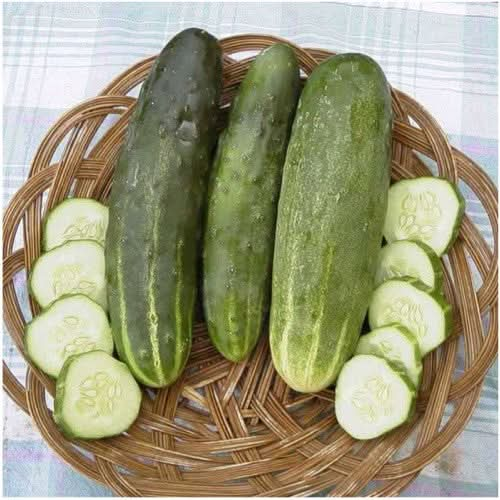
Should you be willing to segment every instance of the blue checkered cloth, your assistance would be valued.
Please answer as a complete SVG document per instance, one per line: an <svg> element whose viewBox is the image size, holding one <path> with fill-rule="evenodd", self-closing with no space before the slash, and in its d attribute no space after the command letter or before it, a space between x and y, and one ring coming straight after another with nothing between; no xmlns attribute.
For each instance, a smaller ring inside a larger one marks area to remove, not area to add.
<svg viewBox="0 0 500 500"><path fill-rule="evenodd" d="M137 61L157 52L176 32L191 26L201 27L218 36L252 32L276 34L303 46L317 46L341 52L357 51L369 54L381 64L392 85L415 97L433 114L447 132L451 143L473 158L497 183L497 85L497 6L495 2L473 3L427 3L410 1L402 3L388 2L359 4L329 3L71 3L4 3L3 29L4 51L4 110L3 207L25 180L36 148L49 128L61 114L84 99L94 96L116 75ZM473 417L460 437L437 461L425 468L417 480L404 492L404 496L497 496L497 364L486 377L481 397ZM44 443L28 418L5 396L3 404L3 487L5 496L110 496L112 492L68 468ZM4 335L4 358L17 377L24 381L25 364L11 343L8 335ZM476 201L468 199L467 213L482 231L492 245L492 232L482 208Z"/></svg>

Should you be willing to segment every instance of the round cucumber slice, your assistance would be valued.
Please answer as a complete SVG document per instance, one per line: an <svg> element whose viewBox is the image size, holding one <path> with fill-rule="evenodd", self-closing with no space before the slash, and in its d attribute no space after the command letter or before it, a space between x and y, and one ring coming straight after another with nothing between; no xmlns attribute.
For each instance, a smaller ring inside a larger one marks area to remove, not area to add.
<svg viewBox="0 0 500 500"><path fill-rule="evenodd" d="M384 228L384 237L390 243L394 241L410 239L422 241L431 247L439 257L443 255L453 243L457 235L464 211L465 203L463 197L456 186L445 179L433 177L421 177L414 179L405 179L395 183L389 188L388 203Z"/></svg>
<svg viewBox="0 0 500 500"><path fill-rule="evenodd" d="M107 315L100 305L83 295L74 295L61 298L26 325L24 341L26 351L33 362L43 371L54 378L58 376L64 362L69 356L92 350L99 349L112 355L113 349L113 341L110 326Z"/></svg>
<svg viewBox="0 0 500 500"><path fill-rule="evenodd" d="M67 241L80 240L93 240L103 245L105 238L108 222L108 208L95 200L87 198L71 198L63 201L50 211L45 220L43 236L43 247L45 252L60 245Z"/></svg>
<svg viewBox="0 0 500 500"><path fill-rule="evenodd" d="M404 326L398 324L395 324L384 327L378 328L365 335L361 336L357 346L355 354L367 354L374 355L385 358L393 365L405 373L411 381L415 388L419 387L422 375L422 359L418 342L414 335Z"/></svg>
<svg viewBox="0 0 500 500"><path fill-rule="evenodd" d="M54 419L56 423L69 438L97 439L117 435L127 430L137 418L140 408L142 396L141 390L125 364L115 359L105 352L97 350L69 357L64 364L57 381L54 411Z"/></svg>
<svg viewBox="0 0 500 500"><path fill-rule="evenodd" d="M70 241L41 255L34 264L30 278L30 289L32 294L43 309L64 295L73 294L83 294L100 304L103 308L107 309L104 251L103 247L95 241L87 240Z"/></svg>
<svg viewBox="0 0 500 500"><path fill-rule="evenodd" d="M414 278L400 278L385 281L374 291L368 312L370 327L374 329L394 323L398 323L409 329L412 334L417 338L422 356L439 346L450 334L452 325L451 307L440 293L431 293L430 288Z"/></svg>
<svg viewBox="0 0 500 500"><path fill-rule="evenodd" d="M413 277L418 279L433 290L441 290L443 278L442 266L439 258L429 246L419 241L401 240L386 245L380 250L378 261L375 282L375 286L379 286L383 282L391 278L406 277Z"/></svg>
<svg viewBox="0 0 500 500"><path fill-rule="evenodd" d="M392 430L407 421L413 413L415 406L415 390L411 382L385 359L372 355L356 355L344 365L337 380L335 394L335 410L337 421L346 432L356 439L372 439Z"/></svg>

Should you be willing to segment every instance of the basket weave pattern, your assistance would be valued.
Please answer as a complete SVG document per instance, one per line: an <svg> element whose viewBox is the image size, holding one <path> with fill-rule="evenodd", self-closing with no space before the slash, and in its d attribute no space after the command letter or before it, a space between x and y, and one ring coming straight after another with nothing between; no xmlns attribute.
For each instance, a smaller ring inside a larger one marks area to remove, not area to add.
<svg viewBox="0 0 500 500"><path fill-rule="evenodd" d="M497 189L481 169L458 150L451 147L435 120L415 100L393 89L393 105L395 117L392 170L393 179L432 175L415 151L437 162L439 174L454 182L463 181L475 193L487 213L495 238L492 252L473 223L465 216L458 239L450 252L445 278L445 293L454 310L454 334L442 347L425 358L423 379L414 420L385 436L359 444L337 426L332 408L333 390L308 395L293 393L274 372L265 335L248 361L234 365L221 357L210 343L204 323L200 321L195 325L192 351L184 375L171 387L157 391L145 391L140 417L127 433L114 438L91 442L67 440L54 424L49 406L55 389L54 382L29 363L24 387L3 364L4 389L25 412L29 413L48 445L75 469L126 496L219 496L256 495L269 496L312 495L325 490L334 496L397 494L455 440L470 418L479 396L483 379L497 352ZM25 321L14 287L14 274L29 270L40 253L41 225L44 213L70 194L106 201L110 190L114 166L135 99L126 95L144 80L155 58L150 56L120 75L98 96L79 105L64 114L45 136L33 160L28 180L13 197L4 215L3 272L4 319L13 341L24 355L22 340ZM224 124L227 108L252 59L235 60L234 53L259 50L281 40L271 36L243 35L221 40L224 52L224 83L220 127ZM305 76L331 52L294 47ZM463 337L466 369L458 377L454 374L459 343ZM471 261L483 279L479 290L473 287ZM403 458L392 457L407 442L411 433L413 441ZM16 232L22 232L24 247L14 250ZM452 402L451 416L442 424L446 403ZM66 141L60 160L53 160L57 147ZM108 115L119 115L116 122L109 126ZM371 480L378 480L375 489L365 489ZM39 313L38 306L31 300L32 313Z"/></svg>

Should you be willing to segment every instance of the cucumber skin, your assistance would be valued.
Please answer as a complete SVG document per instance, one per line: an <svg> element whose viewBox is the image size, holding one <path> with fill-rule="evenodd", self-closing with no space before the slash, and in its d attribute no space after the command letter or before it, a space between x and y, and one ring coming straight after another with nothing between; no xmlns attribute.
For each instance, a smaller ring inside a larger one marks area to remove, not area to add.
<svg viewBox="0 0 500 500"><path fill-rule="evenodd" d="M292 48L283 44L276 44L257 55L240 87L231 109L228 126L220 139L210 185L204 249L204 307L210 338L221 354L230 361L238 362L247 358L257 343L269 308L271 271L277 203L286 148L299 93L300 80L298 63Z"/></svg>
<svg viewBox="0 0 500 500"><path fill-rule="evenodd" d="M126 362L134 376L143 384L153 387L162 387L173 383L183 370L190 351L197 275L197 248L200 232L200 211L206 192L206 178L216 139L217 108L222 84L222 57L220 47L216 39L204 31L192 28L177 34L161 52L142 88L116 168L109 206L109 220L106 244L106 262L108 278L108 292L114 340L120 358Z"/></svg>
<svg viewBox="0 0 500 500"><path fill-rule="evenodd" d="M343 364L354 352L373 286L378 252L380 248L388 194L391 155L392 117L390 90L384 74L375 61L361 54L345 54L330 58L318 66L308 79L300 99L287 152L279 203L273 269L270 323L270 345L275 368L288 385L300 392L314 392L322 390L334 382Z"/></svg>
<svg viewBox="0 0 500 500"><path fill-rule="evenodd" d="M411 241L416 244L426 253L429 258L432 268L433 268L435 280L434 287L432 287L432 292L434 292L442 294L443 280L444 278L443 273L443 269L440 257L436 254L432 248L426 244L420 241L410 239L407 241Z"/></svg>
<svg viewBox="0 0 500 500"><path fill-rule="evenodd" d="M465 211L465 200L457 185L456 185L447 179L443 177L437 177L447 181L453 189L455 195L459 204L456 223L455 222L450 240L447 246L443 251L442 255L446 254L450 249L454 243L458 235L462 221Z"/></svg>
<svg viewBox="0 0 500 500"><path fill-rule="evenodd" d="M76 355L70 356L66 359L56 380L56 395L54 398L54 408L53 417L56 424L65 436L70 439L74 439L78 438L77 433L75 433L71 427L67 424L62 415L63 409L63 403L66 377L71 364L79 355L77 353Z"/></svg>
<svg viewBox="0 0 500 500"><path fill-rule="evenodd" d="M59 375L56 381L56 395L54 399L54 408L53 417L55 422L63 434L69 439L82 439L91 440L100 439L103 437L111 437L119 435L124 431L116 433L116 434L92 438L81 438L64 419L63 414L63 401L64 397L66 376L73 361L74 361L79 357L97 351L87 351L89 352L69 356L64 363L62 367ZM128 369L127 365L115 359L116 362L124 365L124 367ZM139 413L138 410L136 417L136 419Z"/></svg>

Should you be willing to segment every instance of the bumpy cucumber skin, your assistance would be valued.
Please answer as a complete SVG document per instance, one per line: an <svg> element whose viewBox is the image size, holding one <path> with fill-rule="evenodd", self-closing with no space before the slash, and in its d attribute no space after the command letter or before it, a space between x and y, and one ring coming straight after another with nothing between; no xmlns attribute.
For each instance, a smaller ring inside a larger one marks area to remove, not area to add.
<svg viewBox="0 0 500 500"><path fill-rule="evenodd" d="M32 320L25 325L23 339L24 353L31 363L36 366L50 377L56 379L57 375L45 372L38 364L30 354L29 344L29 340L30 336L29 331L33 323L35 323L40 316L39 315L32 318ZM65 299L69 297L76 297L80 296L84 297L94 303L102 309L101 305L86 295L80 294L65 294L60 297L51 303L48 307L43 310L43 314L47 312L60 301ZM111 348L109 352L102 349L105 353L106 352L112 356L114 346L112 341L111 343ZM106 312L103 308L103 311L106 315Z"/></svg>
<svg viewBox="0 0 500 500"><path fill-rule="evenodd" d="M60 208L65 205L75 200L80 200L82 199L86 201L94 203L99 206L99 208L107 208L106 206L96 200L89 198L67 198L58 204L49 211L45 217L43 222L42 237L42 247L44 251L51 250L48 248L47 235L47 223L49 220L50 216ZM103 242L96 240L92 240L95 241L103 246ZM73 241L71 240L65 240L68 241Z"/></svg>
<svg viewBox="0 0 500 500"><path fill-rule="evenodd" d="M439 257L430 246L418 240L412 239L406 240L398 240L387 244L386 246L396 244L399 242L408 241L415 244L423 250L429 259L434 275L434 286L430 288L434 291L442 292L443 282L443 272L442 265L441 261ZM385 245L382 249L385 248Z"/></svg>
<svg viewBox="0 0 500 500"><path fill-rule="evenodd" d="M409 391L412 397L412 401L407 413L407 414L400 424L396 427L388 430L385 432L371 438L372 439L385 435L391 432L396 428L407 423L411 420L415 413L416 409L416 396L417 392L414 385L408 376L402 371L393 363L385 358L373 355L362 354L362 356L371 356L376 357L386 363L391 370L397 373L397 374L408 388ZM369 439L363 439L356 436L350 434L352 438L362 441Z"/></svg>
<svg viewBox="0 0 500 500"><path fill-rule="evenodd" d="M384 357L387 361L393 365L395 370L403 374L418 391L418 389L421 383L423 373L422 372L422 358L418 342L415 336L404 326L398 323L392 323L381 327L377 328L369 332L361 337L356 348L355 355L362 354L359 350L359 343L369 334L377 332L377 330L389 328L397 328L403 336L404 336L409 340L413 347L413 351L414 357L417 361L420 369L418 379L416 384L410 379L405 370L396 363ZM375 355L379 354L372 354Z"/></svg>
<svg viewBox="0 0 500 500"><path fill-rule="evenodd" d="M109 205L109 221L106 243L106 262L108 278L108 292L114 340L119 355L139 381L151 387L162 387L173 383L183 370L190 351L197 276L197 250L199 241L201 208L206 192L207 174L216 140L216 118L222 82L222 55L218 41L205 31L192 28L177 34L161 52L142 88L116 168Z"/></svg>
<svg viewBox="0 0 500 500"><path fill-rule="evenodd" d="M63 412L63 406L66 378L72 363L78 358L90 354L97 352L95 351L89 351L85 353L78 354L68 357L64 363L56 382L56 395L54 399L54 408L53 417L55 422L63 434L69 439L85 439L89 440L100 439L106 437L112 437L120 434L126 430L113 434L102 436L97 436L92 438L82 437L78 431L73 429L69 423L64 419ZM123 365L125 369L128 369L127 365L113 358L115 362ZM139 415L140 407L139 409L135 418ZM138 386L139 394L140 390Z"/></svg>
<svg viewBox="0 0 500 500"><path fill-rule="evenodd" d="M383 286L389 282L405 282L410 284L419 290L428 294L439 305L443 312L444 316L444 329L445 337L440 345L449 337L453 329L453 324L452 307L446 300L446 299L440 290L434 290L417 279L410 277L403 277L399 278L394 278L386 281L379 286ZM374 323L369 314L369 323L371 328L374 329L380 327L380 326L375 327ZM422 356L424 356L428 353L421 352Z"/></svg>
<svg viewBox="0 0 500 500"><path fill-rule="evenodd" d="M453 227L451 235L447 245L443 251L439 254L432 250L438 257L445 255L453 245L458 235L462 221L465 210L465 200L457 185L453 183L448 179L444 177L438 176L422 176L417 179L438 179L446 181L452 189L456 198L458 205L458 209L457 214L456 221ZM397 183L401 183L410 182L416 179L400 179ZM387 241L386 235L383 236ZM413 238L412 241L416 241Z"/></svg>
<svg viewBox="0 0 500 500"><path fill-rule="evenodd" d="M292 48L283 44L275 44L258 55L252 64L233 103L227 128L219 141L216 160L210 184L204 251L204 307L210 338L221 354L234 363L247 358L257 343L269 308L271 271L277 203L286 148L299 93L300 80L298 63Z"/></svg>
<svg viewBox="0 0 500 500"><path fill-rule="evenodd" d="M314 392L322 390L334 382L342 366L354 351L373 286L378 252L380 248L387 201L391 155L392 117L390 91L386 78L377 63L367 56L359 54L343 54L329 59L318 66L308 79L300 98L285 162L278 212L272 282L272 298L270 320L270 343L274 366L289 386L300 392Z"/></svg>

